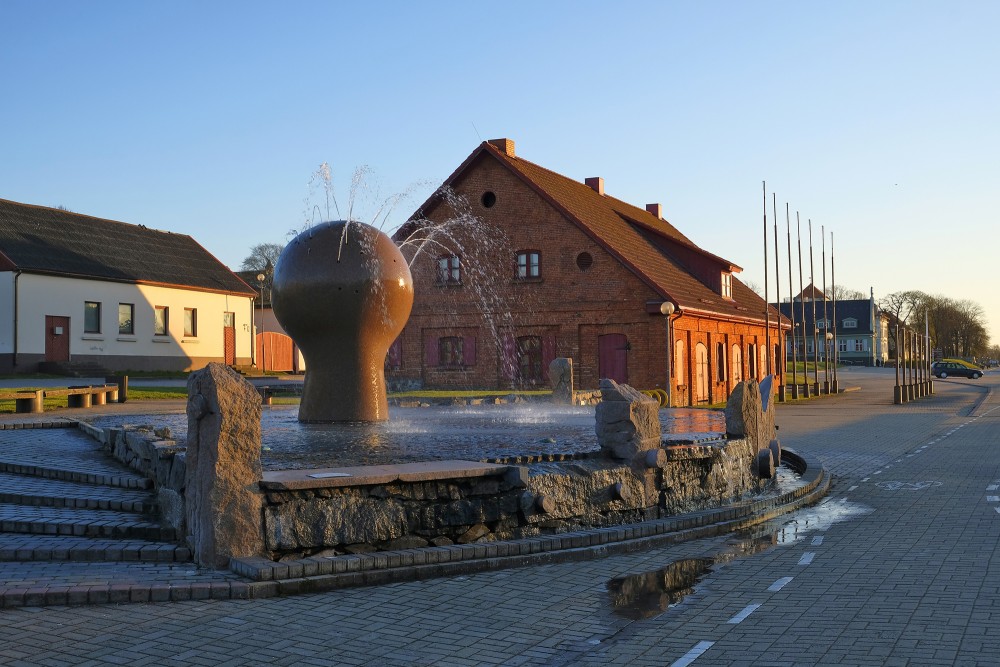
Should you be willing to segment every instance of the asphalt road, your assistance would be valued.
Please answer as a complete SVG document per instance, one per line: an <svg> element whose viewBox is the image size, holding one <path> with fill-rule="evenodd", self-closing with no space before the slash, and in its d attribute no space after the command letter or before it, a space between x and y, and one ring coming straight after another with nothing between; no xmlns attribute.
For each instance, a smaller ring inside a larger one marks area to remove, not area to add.
<svg viewBox="0 0 1000 667"><path fill-rule="evenodd" d="M841 385L861 387L837 397L778 406L781 443L817 457L836 478L830 495L820 504L786 516L755 534L699 541L624 556L286 598L0 610L0 665L19 665L441 665L1000 665L1000 405L995 392L1000 373L988 372L983 379L935 381L936 396L898 406L892 404L893 369L852 369L841 372ZM664 589L669 581L683 589L672 594Z"/></svg>

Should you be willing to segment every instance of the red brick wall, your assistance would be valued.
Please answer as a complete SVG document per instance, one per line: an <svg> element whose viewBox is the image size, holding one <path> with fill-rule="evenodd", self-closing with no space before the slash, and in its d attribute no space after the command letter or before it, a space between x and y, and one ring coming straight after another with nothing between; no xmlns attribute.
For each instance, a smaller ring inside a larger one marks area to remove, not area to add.
<svg viewBox="0 0 1000 667"><path fill-rule="evenodd" d="M510 374L503 365L509 338L534 334L551 342L546 353L573 358L577 389L590 389L598 387L598 335L621 332L628 338L628 383L640 389L664 388L667 370L665 318L646 313L646 302L662 300L657 294L532 189L494 159L485 154L467 168L453 190L465 200L455 205L443 204L430 211L427 217L438 222L458 217L477 218L482 224L457 223L448 238L440 237L411 263L415 290L414 308L401 340L401 367L388 373L390 381L428 388L512 388ZM741 344L746 367L746 346L757 337L763 339L763 329L685 315L678 320L675 335L713 344L719 340ZM427 346L444 336L476 337L476 364L460 368L426 367ZM462 285L456 286L437 283L436 258L453 252L462 258ZM515 252L528 249L540 251L541 278L535 280L516 280ZM712 386L712 401L726 400L728 382ZM585 251L594 259L587 270L579 269L576 258ZM486 208L480 201L486 191L496 194L495 205ZM693 349L689 343L687 373L691 374ZM674 404L688 404L681 390ZM403 246L407 258L413 257L414 248Z"/></svg>

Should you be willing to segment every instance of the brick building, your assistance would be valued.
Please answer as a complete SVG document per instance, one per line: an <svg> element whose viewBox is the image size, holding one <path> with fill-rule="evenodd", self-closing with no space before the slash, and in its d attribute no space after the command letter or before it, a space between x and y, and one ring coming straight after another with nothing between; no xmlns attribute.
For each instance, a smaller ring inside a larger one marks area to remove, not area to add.
<svg viewBox="0 0 1000 667"><path fill-rule="evenodd" d="M484 141L394 236L411 263L416 297L409 322L387 357L387 379L395 387L450 388L548 388L548 362L557 357L572 357L577 389L593 389L604 376L643 389L664 388L671 393L673 406L722 402L740 379L766 376L768 359L781 358L783 330L773 309L769 311L771 355L765 354L765 301L735 278L739 266L701 249L663 218L660 204L638 208L607 195L601 177L575 181L517 157L511 139ZM664 317L660 305L671 303L674 314Z"/></svg>

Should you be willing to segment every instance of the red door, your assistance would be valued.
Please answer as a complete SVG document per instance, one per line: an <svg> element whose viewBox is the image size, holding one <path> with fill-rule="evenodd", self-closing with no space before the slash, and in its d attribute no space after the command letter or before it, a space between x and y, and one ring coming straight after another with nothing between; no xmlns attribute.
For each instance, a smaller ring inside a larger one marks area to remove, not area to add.
<svg viewBox="0 0 1000 667"><path fill-rule="evenodd" d="M233 312L224 312L224 363L228 365L235 365L236 361L236 345L235 316Z"/></svg>
<svg viewBox="0 0 1000 667"><path fill-rule="evenodd" d="M611 379L620 384L628 382L627 355L629 347L627 337L623 334L606 334L598 337L599 377Z"/></svg>
<svg viewBox="0 0 1000 667"><path fill-rule="evenodd" d="M70 318L57 316L45 316L45 362L66 362L70 360L69 328Z"/></svg>

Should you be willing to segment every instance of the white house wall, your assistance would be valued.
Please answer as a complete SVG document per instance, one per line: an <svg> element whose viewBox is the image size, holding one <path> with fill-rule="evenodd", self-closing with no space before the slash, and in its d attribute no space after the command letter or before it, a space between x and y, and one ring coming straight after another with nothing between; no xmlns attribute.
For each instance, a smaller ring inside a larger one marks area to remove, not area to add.
<svg viewBox="0 0 1000 667"><path fill-rule="evenodd" d="M18 359L45 360L45 316L69 317L70 360L103 358L109 362L104 365L111 370L159 368L174 370L189 370L224 358L224 336L223 313L234 312L236 335L235 339L237 363L249 363L252 357L253 333L252 299L248 297L211 293L185 289L26 274L22 274L18 284ZM84 333L84 304L88 301L98 302L102 305L100 333ZM134 335L119 334L118 309L120 303L134 304ZM168 308L168 336L154 336L154 305ZM197 336L184 337L185 312L187 308L197 309ZM4 313L12 313L12 308L0 301L5 306Z"/></svg>
<svg viewBox="0 0 1000 667"><path fill-rule="evenodd" d="M9 272L0 272L0 355L13 354L14 342L13 299L14 273Z"/></svg>

